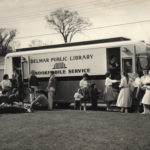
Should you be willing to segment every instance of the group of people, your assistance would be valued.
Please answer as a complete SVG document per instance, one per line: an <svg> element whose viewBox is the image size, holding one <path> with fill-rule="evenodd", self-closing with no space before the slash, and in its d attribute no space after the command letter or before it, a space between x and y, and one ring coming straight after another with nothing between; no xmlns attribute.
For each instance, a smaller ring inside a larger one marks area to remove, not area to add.
<svg viewBox="0 0 150 150"><path fill-rule="evenodd" d="M36 76L34 71L31 71L31 75L29 81L30 96L30 100L29 109L31 112L35 109L44 110L52 110L53 106L53 104L55 96L56 83L56 79L54 73L54 71L50 71L50 76L47 87L47 93L45 90L39 89L39 82L37 77Z"/></svg>
<svg viewBox="0 0 150 150"><path fill-rule="evenodd" d="M16 105L20 107L20 105L22 109L28 111L26 112L31 112L35 109L39 109L43 110L44 109L51 110L53 106L53 102L55 94L55 79L54 72L52 71L50 72L50 76L47 88L48 94L47 93L45 90L39 89L39 83L38 79L35 75L35 71L31 71L31 75L29 79L29 99L30 103L28 104L24 103L24 91L22 77L16 70L12 76L12 80L11 78L10 80L8 74L4 74L3 79L0 83L0 92L1 90L0 97L0 105L5 106L3 105L7 106L11 105L12 106L16 106Z"/></svg>
<svg viewBox="0 0 150 150"><path fill-rule="evenodd" d="M97 105L98 97L100 93L101 92L97 89L96 84L94 81L90 82L89 81L88 79L89 77L87 73L85 73L83 74L83 78L79 83L79 89L78 89L76 93L75 91L74 98L75 100L74 105L74 109L80 109L81 111L82 107L83 104L83 110L86 111L86 105L88 101L89 103L89 100L92 104L92 109L95 110L97 109Z"/></svg>
<svg viewBox="0 0 150 150"><path fill-rule="evenodd" d="M21 81L21 78L19 72L15 72L13 75L11 80L9 80L9 78L8 74L4 74L3 79L0 84L1 91L0 96L0 104L6 103L11 104L15 101L17 102L21 102L22 101L22 97L23 93L22 91L23 87L22 89L23 84L19 81Z"/></svg>
<svg viewBox="0 0 150 150"><path fill-rule="evenodd" d="M143 111L142 114L150 114L150 71L144 70L143 69L143 73L136 73L135 77L130 78L127 72L123 72L121 76L121 80L116 79L112 78L112 73L107 71L106 75L105 86L103 98L107 106L107 111L113 111L111 105L112 103L119 108L122 113L127 113L131 110L134 111L139 112ZM50 72L50 76L49 81L47 87L47 92L39 88L39 82L36 76L34 71L31 71L31 75L29 81L29 87L30 103L27 107L23 107L31 112L34 109L45 109L50 110L53 108L53 104L55 97L56 83L56 79L53 71ZM88 79L89 77L87 73L83 73L83 79L79 83L79 89L75 92L74 97L75 101L74 102L74 109L80 109L81 111L83 105L83 110L86 111L87 102L91 102L93 110L97 109L98 98L101 91L97 89L95 81L89 81ZM4 75L0 85L2 93L0 93L0 104L7 103L12 105L16 102L23 102L23 86L21 74L17 73L14 73L10 81L7 74ZM118 85L118 88L115 86ZM113 75L114 77L114 72Z"/></svg>
<svg viewBox="0 0 150 150"><path fill-rule="evenodd" d="M104 95L104 99L107 105L107 111L112 111L111 104L111 103L115 103L116 106L119 107L121 112L124 113L122 112L128 113L129 109L131 111L139 112L144 111L140 114L150 114L150 70L148 73L147 70L143 70L143 74L139 73L136 73L134 77L131 79L128 74L129 73L124 72L122 73L121 82L120 80L116 80L111 78L111 73L107 73L106 75L105 86ZM117 89L113 88L113 84L115 83L119 83L119 89Z"/></svg>

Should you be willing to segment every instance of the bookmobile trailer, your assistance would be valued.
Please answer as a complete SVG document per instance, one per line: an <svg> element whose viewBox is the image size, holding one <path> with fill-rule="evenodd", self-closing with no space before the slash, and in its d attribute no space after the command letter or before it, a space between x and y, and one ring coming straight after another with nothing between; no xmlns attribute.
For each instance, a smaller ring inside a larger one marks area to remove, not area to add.
<svg viewBox="0 0 150 150"><path fill-rule="evenodd" d="M97 88L103 91L104 89L105 74L109 69L109 65L110 59L113 55L118 59L120 66L119 72L126 71L131 75L136 72L148 67L149 61L149 57L148 53L149 47L143 42L139 41L137 42L129 40L123 41L116 41L103 43L98 40L94 42L93 41L85 42L79 42L75 44L63 44L56 46L47 46L30 48L20 49L20 51L6 55L5 60L4 73L9 75L11 79L14 69L21 69L25 89L28 89L28 80L30 76L30 71L34 70L40 82L40 89L46 89L48 82L50 71L54 70L57 81L56 84L56 98L55 103L67 105L73 102L74 96L75 91L79 88L79 82L82 78L83 73L88 73L90 77L90 80L94 80L97 86ZM101 95L98 101L103 101Z"/></svg>

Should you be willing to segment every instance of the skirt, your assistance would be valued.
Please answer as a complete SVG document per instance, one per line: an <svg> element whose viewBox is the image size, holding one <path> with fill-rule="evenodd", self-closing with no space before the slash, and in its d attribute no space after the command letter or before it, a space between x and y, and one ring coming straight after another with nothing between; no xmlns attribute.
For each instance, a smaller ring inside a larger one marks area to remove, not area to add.
<svg viewBox="0 0 150 150"><path fill-rule="evenodd" d="M142 104L149 105L150 105L150 90L146 90L146 91L142 100Z"/></svg>
<svg viewBox="0 0 150 150"><path fill-rule="evenodd" d="M122 88L120 91L117 101L116 106L121 107L131 107L132 103L132 101L130 93L130 89L128 88Z"/></svg>
<svg viewBox="0 0 150 150"><path fill-rule="evenodd" d="M116 100L118 96L118 92L115 91L112 86L106 86L104 92L104 100L107 101L115 101Z"/></svg>

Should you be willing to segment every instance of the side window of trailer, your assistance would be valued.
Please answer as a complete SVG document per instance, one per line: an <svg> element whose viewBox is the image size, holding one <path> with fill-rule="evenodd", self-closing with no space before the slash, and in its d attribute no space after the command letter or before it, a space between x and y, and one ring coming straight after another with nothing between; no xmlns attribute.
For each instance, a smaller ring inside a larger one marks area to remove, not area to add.
<svg viewBox="0 0 150 150"><path fill-rule="evenodd" d="M133 66L132 62L132 58L123 58L122 61L122 65L123 71L127 72L128 73L132 73L133 71L133 67L131 66Z"/></svg>
<svg viewBox="0 0 150 150"><path fill-rule="evenodd" d="M142 56L138 56L140 57L137 57L136 64L138 73L139 72L140 72L144 69L149 69L149 59L145 56L146 57Z"/></svg>

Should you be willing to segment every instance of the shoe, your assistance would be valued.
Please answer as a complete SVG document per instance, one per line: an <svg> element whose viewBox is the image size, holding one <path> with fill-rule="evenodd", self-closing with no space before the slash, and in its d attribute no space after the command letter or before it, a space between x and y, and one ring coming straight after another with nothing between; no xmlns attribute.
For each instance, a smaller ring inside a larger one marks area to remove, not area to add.
<svg viewBox="0 0 150 150"><path fill-rule="evenodd" d="M31 113L33 111L29 108L28 107L27 112Z"/></svg>
<svg viewBox="0 0 150 150"><path fill-rule="evenodd" d="M106 109L108 110L106 111L111 112L111 109L109 108Z"/></svg>
<svg viewBox="0 0 150 150"><path fill-rule="evenodd" d="M145 115L147 113L143 112L139 114Z"/></svg>
<svg viewBox="0 0 150 150"><path fill-rule="evenodd" d="M119 111L122 113L124 113L124 110L122 109Z"/></svg>

